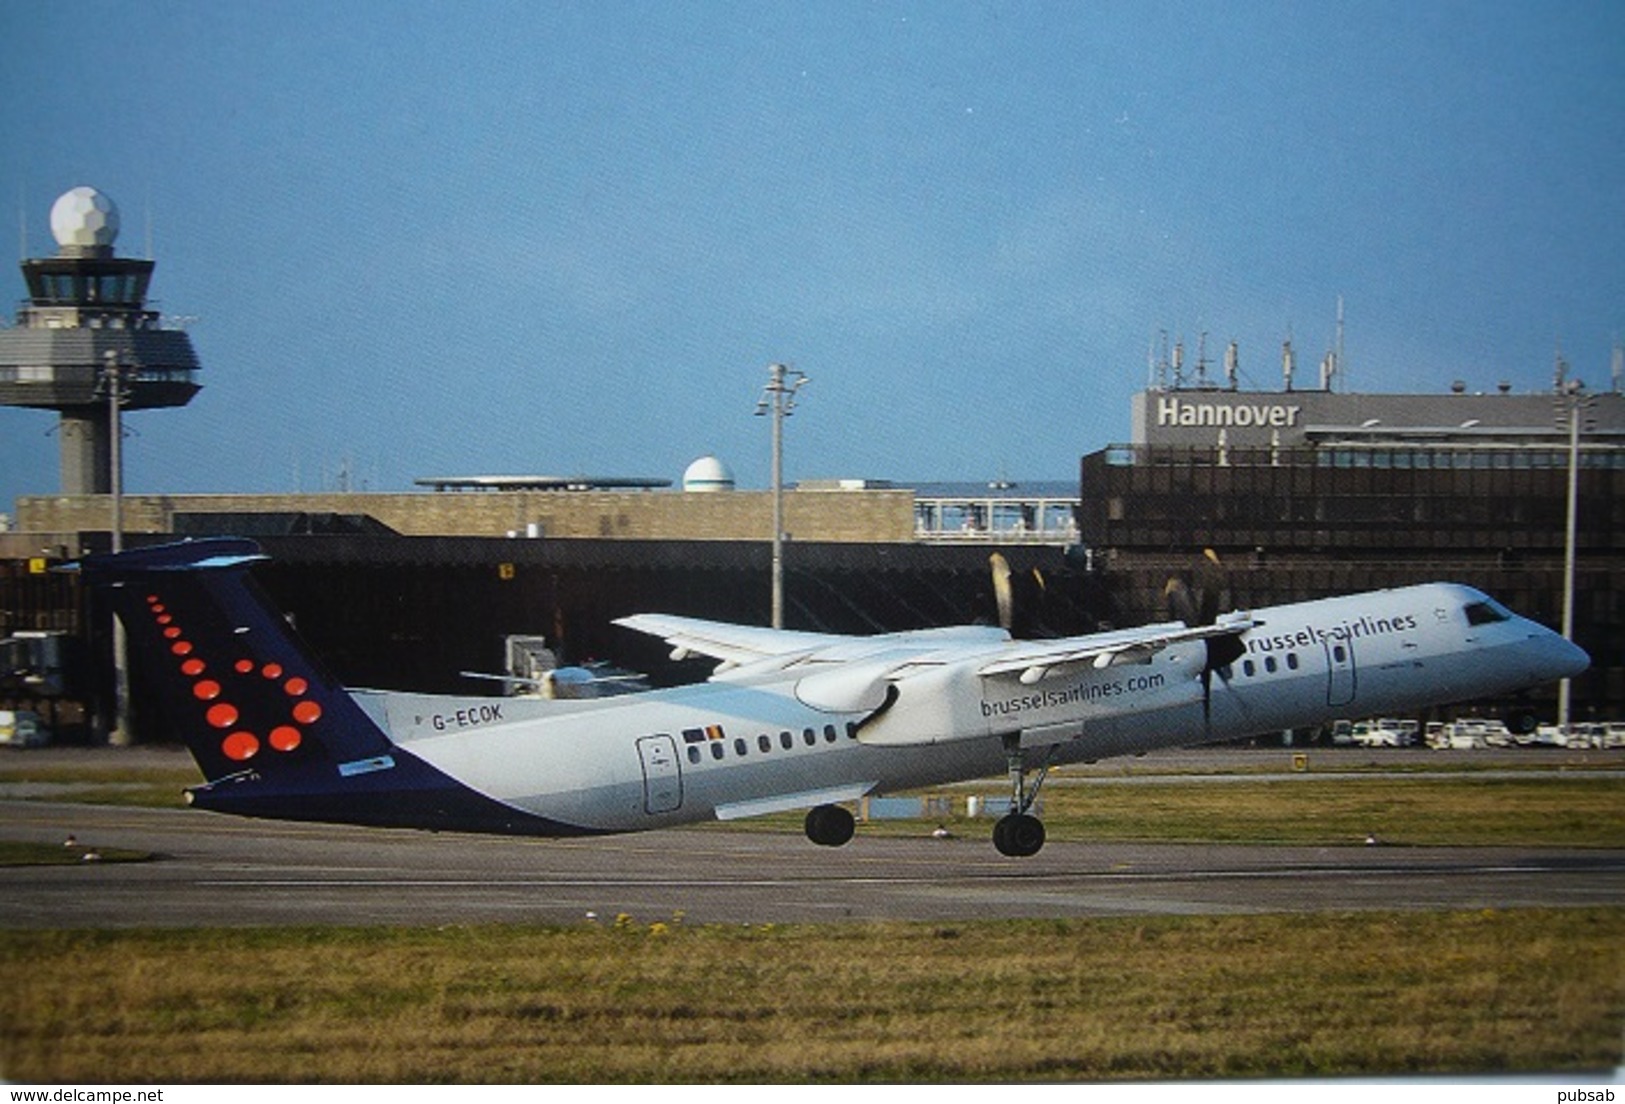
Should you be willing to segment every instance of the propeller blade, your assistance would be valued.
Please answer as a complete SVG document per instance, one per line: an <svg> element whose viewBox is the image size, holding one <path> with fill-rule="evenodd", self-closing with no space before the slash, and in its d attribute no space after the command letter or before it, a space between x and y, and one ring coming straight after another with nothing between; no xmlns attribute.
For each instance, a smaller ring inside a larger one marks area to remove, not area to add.
<svg viewBox="0 0 1625 1104"><path fill-rule="evenodd" d="M1008 632L1012 630L1013 616L1013 597L1011 583L1011 567L1002 553L994 552L989 557L999 625Z"/></svg>
<svg viewBox="0 0 1625 1104"><path fill-rule="evenodd" d="M1196 627L1203 624L1195 601L1187 584L1176 576L1168 580L1164 588L1164 598L1173 617L1183 622L1189 627Z"/></svg>

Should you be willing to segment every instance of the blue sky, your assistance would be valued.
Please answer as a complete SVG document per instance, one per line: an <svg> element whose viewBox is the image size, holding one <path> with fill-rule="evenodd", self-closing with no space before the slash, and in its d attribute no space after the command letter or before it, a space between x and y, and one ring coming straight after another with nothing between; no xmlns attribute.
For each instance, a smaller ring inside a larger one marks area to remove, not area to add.
<svg viewBox="0 0 1625 1104"><path fill-rule="evenodd" d="M678 477L691 459L713 451L750 487L768 482L769 427L751 414L771 361L789 361L813 379L787 432L787 477L1073 479L1079 455L1129 437L1128 397L1146 384L1148 350L1157 331L1239 345L1245 383L1277 388L1280 342L1290 334L1306 376L1333 341L1337 296L1344 298L1349 389L1548 388L1557 341L1580 376L1606 387L1610 349L1625 329L1625 8L1618 3L970 3L474 2L0 3L0 192L25 223L28 255L53 255L47 212L58 193L88 183L113 196L124 214L119 252L158 260L152 292L163 312L188 316L206 387L186 410L132 414L126 486L137 492L316 490L336 483L403 491L421 475L543 473ZM0 505L58 487L53 414L0 408ZM0 275L14 302L25 289L10 263Z"/></svg>

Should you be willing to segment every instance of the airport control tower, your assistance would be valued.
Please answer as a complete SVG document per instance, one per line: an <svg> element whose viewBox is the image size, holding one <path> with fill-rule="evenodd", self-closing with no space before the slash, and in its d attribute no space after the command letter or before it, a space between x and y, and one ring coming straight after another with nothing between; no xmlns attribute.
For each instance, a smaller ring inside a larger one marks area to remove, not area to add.
<svg viewBox="0 0 1625 1104"><path fill-rule="evenodd" d="M157 312L146 309L146 293L155 262L115 257L113 247L119 228L118 209L109 198L90 187L76 187L58 198L51 210L51 229L60 249L56 257L24 259L20 264L30 298L19 309L14 327L0 328L0 405L56 410L60 415L61 494L110 494L111 390L115 378L125 410L182 406L201 388L194 380L200 365L186 332L164 326Z"/></svg>

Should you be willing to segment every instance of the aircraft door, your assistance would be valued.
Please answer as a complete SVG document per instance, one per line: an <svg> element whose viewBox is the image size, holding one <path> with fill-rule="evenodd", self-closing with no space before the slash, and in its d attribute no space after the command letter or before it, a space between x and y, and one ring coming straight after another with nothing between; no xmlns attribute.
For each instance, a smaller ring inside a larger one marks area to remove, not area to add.
<svg viewBox="0 0 1625 1104"><path fill-rule="evenodd" d="M1352 640L1332 638L1328 636L1323 641L1328 667L1328 706L1335 707L1349 704L1354 700L1356 689L1356 671Z"/></svg>
<svg viewBox="0 0 1625 1104"><path fill-rule="evenodd" d="M673 812L681 806L682 800L681 770L675 741L673 736L662 734L638 738L637 745L643 773L645 811L652 815Z"/></svg>

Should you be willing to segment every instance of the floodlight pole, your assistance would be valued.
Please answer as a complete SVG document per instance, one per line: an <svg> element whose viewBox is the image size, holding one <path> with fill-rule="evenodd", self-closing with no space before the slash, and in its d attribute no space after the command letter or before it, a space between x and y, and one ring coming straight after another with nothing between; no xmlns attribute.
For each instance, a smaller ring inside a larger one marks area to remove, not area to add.
<svg viewBox="0 0 1625 1104"><path fill-rule="evenodd" d="M755 410L757 416L772 416L772 455L771 474L773 502L771 625L775 628L783 628L783 543L784 537L782 456L783 448L783 419L792 413L797 391L809 381L807 375L778 363L770 365L770 377Z"/></svg>
<svg viewBox="0 0 1625 1104"><path fill-rule="evenodd" d="M106 350L102 383L107 393L109 426L110 548L115 554L123 549L122 485L122 406L126 398L126 381L116 350ZM114 688L114 718L107 738L113 746L127 746L133 742L131 724L127 640L123 623L115 613L113 618L112 637Z"/></svg>
<svg viewBox="0 0 1625 1104"><path fill-rule="evenodd" d="M1576 559L1579 448L1582 408L1587 405L1582 386L1577 380L1571 380L1563 387L1562 396L1568 417L1569 447L1566 499L1566 528L1564 556L1561 632L1565 640L1573 641L1573 626ZM1569 731L1571 714L1571 679L1565 677L1559 681L1557 724L1566 740Z"/></svg>

